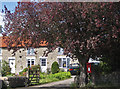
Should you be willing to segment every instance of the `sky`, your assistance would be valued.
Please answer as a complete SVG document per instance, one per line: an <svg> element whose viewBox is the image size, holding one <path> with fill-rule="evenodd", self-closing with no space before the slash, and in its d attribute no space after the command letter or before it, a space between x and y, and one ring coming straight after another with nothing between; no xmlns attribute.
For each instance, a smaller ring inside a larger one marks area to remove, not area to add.
<svg viewBox="0 0 120 89"><path fill-rule="evenodd" d="M8 9L9 10L12 12L16 11L15 10L16 5L17 7L17 2L13 1L15 2L1 2L1 0L0 1L0 25L3 25L3 21L2 20L4 15L1 13L3 9L5 12L4 7L5 4Z"/></svg>
<svg viewBox="0 0 120 89"><path fill-rule="evenodd" d="M4 11L4 6L5 4L9 11L10 10L12 12L14 12L16 5L17 7L17 2L1 2L2 4L2 8Z"/></svg>
<svg viewBox="0 0 120 89"><path fill-rule="evenodd" d="M15 10L16 5L17 7L17 1L14 1L10 2L9 0L9 2L5 0L0 0L0 25L2 25L2 27L4 27L3 18L4 14L1 13L2 12L2 8L5 12L4 7L5 4L8 9L9 10L12 12L16 11ZM1 33L0 35L1 37Z"/></svg>

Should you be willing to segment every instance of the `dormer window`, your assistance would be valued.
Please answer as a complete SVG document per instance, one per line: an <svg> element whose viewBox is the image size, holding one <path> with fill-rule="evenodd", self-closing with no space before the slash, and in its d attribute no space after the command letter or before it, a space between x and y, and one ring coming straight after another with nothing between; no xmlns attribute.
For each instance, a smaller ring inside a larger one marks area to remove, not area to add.
<svg viewBox="0 0 120 89"><path fill-rule="evenodd" d="M34 52L34 48L28 48L27 53L27 55L34 55L35 53Z"/></svg>
<svg viewBox="0 0 120 89"><path fill-rule="evenodd" d="M63 48L58 47L58 55L63 55L64 50L63 49Z"/></svg>

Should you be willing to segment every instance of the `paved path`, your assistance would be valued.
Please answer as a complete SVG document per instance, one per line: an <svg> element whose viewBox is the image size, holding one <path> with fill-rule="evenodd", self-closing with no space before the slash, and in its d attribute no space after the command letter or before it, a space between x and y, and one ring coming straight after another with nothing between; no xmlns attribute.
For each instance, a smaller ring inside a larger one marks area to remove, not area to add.
<svg viewBox="0 0 120 89"><path fill-rule="evenodd" d="M70 88L71 83L75 82L74 81L74 76L72 76L72 78L60 81L50 83L46 84L33 86L21 88L15 88L18 89L56 89L60 88L63 89Z"/></svg>

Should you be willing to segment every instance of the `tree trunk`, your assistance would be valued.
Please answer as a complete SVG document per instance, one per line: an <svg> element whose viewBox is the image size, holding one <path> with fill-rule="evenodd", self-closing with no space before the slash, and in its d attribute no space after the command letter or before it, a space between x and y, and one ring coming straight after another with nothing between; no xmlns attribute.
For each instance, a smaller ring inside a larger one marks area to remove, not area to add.
<svg viewBox="0 0 120 89"><path fill-rule="evenodd" d="M79 84L78 87L85 87L87 85L88 81L87 70L86 66L87 60L85 58L81 58L81 61L80 59L79 57L80 68L80 72L79 76L77 76L79 83L76 84Z"/></svg>
<svg viewBox="0 0 120 89"><path fill-rule="evenodd" d="M80 70L79 83L79 87L85 87L88 82L87 75L86 67L86 63L84 63L84 64L80 66Z"/></svg>
<svg viewBox="0 0 120 89"><path fill-rule="evenodd" d="M78 59L80 66L80 72L78 80L79 81L78 85L79 83L78 87L85 87L87 85L88 81L87 69L86 64L88 62L89 58L89 56L81 55L77 50L76 52L76 56Z"/></svg>

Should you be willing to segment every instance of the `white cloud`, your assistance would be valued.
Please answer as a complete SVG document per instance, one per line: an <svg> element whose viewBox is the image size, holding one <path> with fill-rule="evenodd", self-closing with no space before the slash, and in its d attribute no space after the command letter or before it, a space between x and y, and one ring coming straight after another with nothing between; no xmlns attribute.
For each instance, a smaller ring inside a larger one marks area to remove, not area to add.
<svg viewBox="0 0 120 89"><path fill-rule="evenodd" d="M0 26L1 24L4 28L4 24L3 20L4 14L0 12Z"/></svg>

